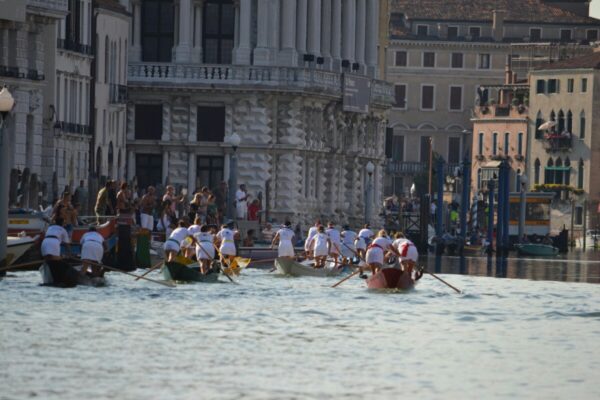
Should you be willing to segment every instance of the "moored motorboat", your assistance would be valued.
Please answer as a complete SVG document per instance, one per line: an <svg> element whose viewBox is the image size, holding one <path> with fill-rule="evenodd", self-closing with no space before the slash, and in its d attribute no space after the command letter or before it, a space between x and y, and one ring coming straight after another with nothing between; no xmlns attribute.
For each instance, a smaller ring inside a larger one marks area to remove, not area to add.
<svg viewBox="0 0 600 400"><path fill-rule="evenodd" d="M16 261L36 243L37 237L33 237L35 238L24 236L25 237L11 236L7 236L7 253L8 265L14 264Z"/></svg>
<svg viewBox="0 0 600 400"><path fill-rule="evenodd" d="M403 273L403 271L398 268L383 268L375 274L367 279L367 287L370 289L394 289L409 290L414 288L415 283L411 276Z"/></svg>
<svg viewBox="0 0 600 400"><path fill-rule="evenodd" d="M46 213L38 211L26 209L10 209L8 216L8 235L17 235L24 231L26 235L33 236L43 234L48 226L48 216Z"/></svg>
<svg viewBox="0 0 600 400"><path fill-rule="evenodd" d="M106 286L106 278L102 277L93 277L89 275L80 273L77 267L72 266L63 261L44 262L39 269L42 279L42 286L49 286L67 288L74 287L80 285L98 287Z"/></svg>
<svg viewBox="0 0 600 400"><path fill-rule="evenodd" d="M176 262L166 262L163 266L162 272L165 279L169 281L188 282L192 282L213 283L218 282L218 272L212 271L205 275L201 273L197 263L186 265Z"/></svg>
<svg viewBox="0 0 600 400"><path fill-rule="evenodd" d="M539 256L553 256L559 253L559 249L553 246L537 243L524 243L522 244L515 244L515 247L520 255Z"/></svg>
<svg viewBox="0 0 600 400"><path fill-rule="evenodd" d="M275 267L281 274L298 277L302 276L323 277L335 276L339 275L343 272L344 268L335 268L333 262L327 262L325 268L314 268L314 261L310 260L306 260L301 263L289 258L277 258L275 261Z"/></svg>

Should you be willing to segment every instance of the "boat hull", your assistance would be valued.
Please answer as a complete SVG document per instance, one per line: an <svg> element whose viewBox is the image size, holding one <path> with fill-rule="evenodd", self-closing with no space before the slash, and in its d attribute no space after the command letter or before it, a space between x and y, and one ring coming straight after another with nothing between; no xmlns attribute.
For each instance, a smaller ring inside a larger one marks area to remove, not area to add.
<svg viewBox="0 0 600 400"><path fill-rule="evenodd" d="M403 274L401 270L397 268L385 268L380 270L374 275L367 279L367 287L370 289L392 289L409 290L414 288L414 282L411 277L406 274Z"/></svg>
<svg viewBox="0 0 600 400"><path fill-rule="evenodd" d="M7 251L8 265L14 264L17 260L27 252L35 243L37 238L25 237L20 237L8 236L7 241Z"/></svg>
<svg viewBox="0 0 600 400"><path fill-rule="evenodd" d="M316 269L307 262L303 263L300 263L294 260L286 258L277 258L275 261L275 268L282 274L297 277L303 276L320 277L327 277L340 275L343 271L343 268L332 268L333 264L329 263L323 268Z"/></svg>
<svg viewBox="0 0 600 400"><path fill-rule="evenodd" d="M554 256L558 254L558 248L549 245L530 243L532 244L516 244L515 246L517 250L520 255L537 256Z"/></svg>
<svg viewBox="0 0 600 400"><path fill-rule="evenodd" d="M42 278L42 285L64 288L68 288L78 286L86 286L101 287L106 286L106 279L103 277L92 277L88 275L83 275L75 268L63 262L59 262L51 267L48 263L43 263L39 270Z"/></svg>
<svg viewBox="0 0 600 400"><path fill-rule="evenodd" d="M197 263L188 265L184 265L176 262L168 262L164 264L162 271L164 278L167 280L182 282L190 282L213 283L218 282L218 273L213 272L206 275L201 274L197 268Z"/></svg>

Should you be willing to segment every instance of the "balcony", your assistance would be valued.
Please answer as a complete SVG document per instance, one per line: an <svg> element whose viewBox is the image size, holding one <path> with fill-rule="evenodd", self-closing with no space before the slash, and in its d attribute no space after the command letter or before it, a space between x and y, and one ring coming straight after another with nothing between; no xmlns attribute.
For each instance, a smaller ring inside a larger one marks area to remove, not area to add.
<svg viewBox="0 0 600 400"><path fill-rule="evenodd" d="M32 11L39 11L44 14L58 14L62 17L68 13L68 0L27 0L26 4L28 8Z"/></svg>
<svg viewBox="0 0 600 400"><path fill-rule="evenodd" d="M112 104L125 104L127 100L127 86L123 85L115 84L110 84L109 89L109 102Z"/></svg>
<svg viewBox="0 0 600 400"><path fill-rule="evenodd" d="M387 172L391 174L400 175L415 175L420 173L427 172L429 168L429 164L426 162L413 162L395 161L391 160L387 162ZM444 163L444 174L454 174L457 167L460 167L461 163ZM433 165L434 171L435 169L435 165Z"/></svg>
<svg viewBox="0 0 600 400"><path fill-rule="evenodd" d="M169 87L196 87L200 88L231 87L250 89L315 92L337 96L343 96L343 79L340 73L312 69L287 67L223 65L158 63L130 63L128 69L128 86L140 86L161 85ZM371 87L371 101L392 105L394 100L393 89L391 85L383 81L373 80Z"/></svg>
<svg viewBox="0 0 600 400"><path fill-rule="evenodd" d="M544 147L548 153L564 151L571 151L573 144L573 138L572 134L567 132L566 134L555 134L547 135L544 139Z"/></svg>
<svg viewBox="0 0 600 400"><path fill-rule="evenodd" d="M18 67L12 67L0 65L0 76L10 78L23 79L27 79L31 80L40 81L44 80L45 78L44 74L39 73L37 70L31 69L26 70L26 72L21 72L21 69Z"/></svg>
<svg viewBox="0 0 600 400"><path fill-rule="evenodd" d="M72 40L59 38L57 40L57 48L64 50L71 51L87 55L92 55L92 46L82 44Z"/></svg>
<svg viewBox="0 0 600 400"><path fill-rule="evenodd" d="M56 121L54 125L55 130L59 130L65 133L85 135L91 135L91 131L89 126L85 125L67 122L61 121Z"/></svg>

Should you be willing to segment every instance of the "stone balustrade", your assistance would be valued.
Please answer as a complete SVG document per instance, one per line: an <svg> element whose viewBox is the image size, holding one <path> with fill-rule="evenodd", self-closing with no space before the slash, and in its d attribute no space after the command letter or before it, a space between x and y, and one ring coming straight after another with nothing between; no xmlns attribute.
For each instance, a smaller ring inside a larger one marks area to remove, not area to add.
<svg viewBox="0 0 600 400"><path fill-rule="evenodd" d="M68 0L26 0L27 6L44 11L67 13L68 11Z"/></svg>

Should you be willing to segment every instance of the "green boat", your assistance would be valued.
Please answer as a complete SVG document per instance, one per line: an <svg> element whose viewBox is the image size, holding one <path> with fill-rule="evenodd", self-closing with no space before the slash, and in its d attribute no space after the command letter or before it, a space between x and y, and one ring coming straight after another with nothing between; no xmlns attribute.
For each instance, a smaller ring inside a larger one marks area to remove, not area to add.
<svg viewBox="0 0 600 400"><path fill-rule="evenodd" d="M166 262L164 265L162 270L164 278L168 281L189 282L194 282L213 283L218 282L219 273L213 270L206 275L201 274L197 263L186 265L175 262Z"/></svg>
<svg viewBox="0 0 600 400"><path fill-rule="evenodd" d="M539 256L554 256L558 254L558 248L550 245L541 244L535 243L526 243L524 244L515 244L516 249L520 255Z"/></svg>

